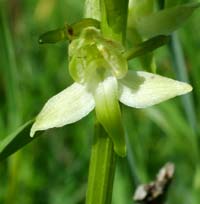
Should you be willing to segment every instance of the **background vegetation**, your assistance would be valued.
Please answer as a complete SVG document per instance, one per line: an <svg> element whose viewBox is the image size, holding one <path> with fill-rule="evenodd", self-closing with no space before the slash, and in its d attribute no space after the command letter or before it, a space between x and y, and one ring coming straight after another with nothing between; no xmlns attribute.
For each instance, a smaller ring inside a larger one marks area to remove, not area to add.
<svg viewBox="0 0 200 204"><path fill-rule="evenodd" d="M196 204L200 202L200 159L199 155L200 133L199 119L200 105L200 52L200 10L197 10L178 33L174 34L170 44L159 49L155 52L158 74L185 81L189 80L194 89L192 93L184 97L180 97L147 109L139 110L123 107L123 116L127 134L128 156L123 159L119 159L115 179L113 198L113 204L133 204L132 196L136 187L139 183L147 182L153 179L157 171L165 162L170 161L174 162L176 166L176 173L168 197L168 203L191 204ZM84 1L72 0L0 0L0 141L17 127L37 114L47 99L72 83L67 66L67 42L49 45L39 45L37 41L40 34L54 28L61 27L66 23L72 23L79 20L83 15L83 7ZM59 129L48 131L42 136L5 161L0 163L0 204L18 204L22 203L29 204L84 204L91 143L93 131L93 113L79 122ZM140 64L132 59L129 66L133 69L141 69Z"/></svg>

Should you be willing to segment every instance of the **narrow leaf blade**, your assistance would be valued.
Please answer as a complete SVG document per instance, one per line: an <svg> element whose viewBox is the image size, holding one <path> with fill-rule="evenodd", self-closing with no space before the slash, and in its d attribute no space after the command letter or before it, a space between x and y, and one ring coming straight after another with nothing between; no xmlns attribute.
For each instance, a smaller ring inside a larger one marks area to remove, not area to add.
<svg viewBox="0 0 200 204"><path fill-rule="evenodd" d="M143 37L148 37L146 38L152 37L158 35L168 35L179 28L192 14L194 10L200 6L200 4L198 3L187 3L189 4L185 4L178 6L174 7L165 9L161 11L156 12L146 16L142 16L137 18L136 21L136 27L138 31Z"/></svg>
<svg viewBox="0 0 200 204"><path fill-rule="evenodd" d="M41 134L41 132L37 133L37 134L35 137L31 138L30 135L30 129L34 121L34 119L27 122L16 130L16 131L12 133L0 142L0 161L4 160L5 159L9 156L17 151L27 144L31 142L34 139Z"/></svg>

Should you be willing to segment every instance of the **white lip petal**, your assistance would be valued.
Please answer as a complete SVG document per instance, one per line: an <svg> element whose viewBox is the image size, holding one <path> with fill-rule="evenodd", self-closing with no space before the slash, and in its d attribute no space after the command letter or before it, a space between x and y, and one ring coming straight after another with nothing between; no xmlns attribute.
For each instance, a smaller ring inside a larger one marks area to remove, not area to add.
<svg viewBox="0 0 200 204"><path fill-rule="evenodd" d="M131 107L140 108L145 108L159 103L179 95L185 94L191 91L193 89L192 88L189 84L170 79L170 78L163 77L159 75L153 74L146 72L140 71L134 72L136 71L129 71L127 74L123 79L119 80L119 100L126 105Z"/></svg>
<svg viewBox="0 0 200 204"><path fill-rule="evenodd" d="M102 125L112 140L114 145L114 149L116 153L120 156L125 156L126 152L125 140L124 136L124 132L122 124L121 117L120 107L118 101L118 86L116 78L112 76L108 76L110 77L107 77L99 83L95 91L94 95L96 106L95 108L96 112L97 119Z"/></svg>
<svg viewBox="0 0 200 204"><path fill-rule="evenodd" d="M74 83L69 87L65 89L61 92L49 99L37 117L35 122L32 127L31 130L30 136L33 137L36 131L41 130L45 130L50 128L59 127L75 122L79 120L85 116L90 112L92 111L95 105L95 103L92 95L88 91L87 93L86 87L80 84L76 83Z"/></svg>

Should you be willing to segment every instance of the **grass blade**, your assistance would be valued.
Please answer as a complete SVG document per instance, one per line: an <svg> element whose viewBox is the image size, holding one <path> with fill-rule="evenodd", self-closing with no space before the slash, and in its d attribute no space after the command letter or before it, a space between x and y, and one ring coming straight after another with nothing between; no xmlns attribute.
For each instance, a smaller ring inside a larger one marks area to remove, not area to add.
<svg viewBox="0 0 200 204"><path fill-rule="evenodd" d="M5 159L9 156L17 151L27 144L34 140L37 136L41 134L41 132L37 133L32 139L30 136L30 129L34 121L35 120L30 120L20 127L14 132L1 141L0 142L0 161L1 161Z"/></svg>

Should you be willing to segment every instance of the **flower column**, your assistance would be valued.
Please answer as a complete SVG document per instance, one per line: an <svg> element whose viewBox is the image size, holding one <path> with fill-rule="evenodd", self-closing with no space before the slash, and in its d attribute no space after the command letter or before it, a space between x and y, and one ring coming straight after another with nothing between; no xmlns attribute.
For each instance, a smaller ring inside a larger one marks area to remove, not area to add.
<svg viewBox="0 0 200 204"><path fill-rule="evenodd" d="M112 199L113 182L115 170L115 159L116 159L112 140L108 135L109 130L105 131L104 127L98 122L96 122L95 129L95 135L93 141L90 163L89 175L88 180L88 186L86 198L86 204L92 204L96 203L101 204L110 204ZM117 41L123 44L125 40L125 36L127 16L128 0L120 1L122 0L86 0L86 17L94 18L101 21L101 32L105 38ZM120 108L117 99L116 100L117 95L113 94L114 96L110 98L108 102L115 106L116 114L116 118L114 123L118 123L121 128L121 136L122 140L124 139L123 130L121 123L121 117ZM101 110L97 110L97 119L101 121ZM101 103L100 99L101 95L96 99L96 103ZM125 152L125 143L124 145L124 149L122 148L121 152ZM99 104L100 108L101 107L106 104Z"/></svg>

